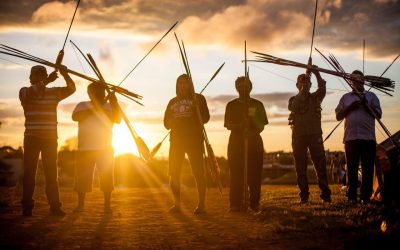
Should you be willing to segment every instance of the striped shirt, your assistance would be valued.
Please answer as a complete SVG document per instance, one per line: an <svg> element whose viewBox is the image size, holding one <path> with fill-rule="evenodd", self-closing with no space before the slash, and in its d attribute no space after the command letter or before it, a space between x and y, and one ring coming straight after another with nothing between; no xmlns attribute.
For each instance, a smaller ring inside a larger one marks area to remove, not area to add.
<svg viewBox="0 0 400 250"><path fill-rule="evenodd" d="M19 97L24 110L25 122L25 136L32 136L40 138L57 138L57 107L59 102L72 94L74 91L67 87L62 87L44 88L44 91L39 91L35 85L31 85L33 86L20 88Z"/></svg>

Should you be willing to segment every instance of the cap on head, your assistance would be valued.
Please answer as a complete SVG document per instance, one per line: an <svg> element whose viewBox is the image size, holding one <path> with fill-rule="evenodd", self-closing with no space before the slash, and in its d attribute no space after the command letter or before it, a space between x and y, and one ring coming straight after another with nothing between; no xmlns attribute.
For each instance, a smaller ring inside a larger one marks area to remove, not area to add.
<svg viewBox="0 0 400 250"><path fill-rule="evenodd" d="M31 75L36 75L40 76L47 77L47 71L45 67L41 65L36 65L32 67L31 68Z"/></svg>
<svg viewBox="0 0 400 250"><path fill-rule="evenodd" d="M238 89L240 84L242 84L246 82L248 82L249 86L248 84L249 90L248 89L249 93L252 89L252 84L251 80L247 77L247 81L245 76L241 76L237 78L235 82L235 87L238 92L240 90Z"/></svg>

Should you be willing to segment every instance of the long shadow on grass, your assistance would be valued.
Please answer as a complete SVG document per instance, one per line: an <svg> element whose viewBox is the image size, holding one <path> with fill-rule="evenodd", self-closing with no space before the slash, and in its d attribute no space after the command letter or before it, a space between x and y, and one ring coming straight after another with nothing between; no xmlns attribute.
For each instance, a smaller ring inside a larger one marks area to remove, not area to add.
<svg viewBox="0 0 400 250"><path fill-rule="evenodd" d="M376 218L372 218L371 211L377 208L373 206L350 206L343 202L327 204L319 203L311 203L304 205L286 202L280 202L279 205L273 205L263 204L261 211L257 217L264 223L271 223L278 238L296 242L296 249L390 249L394 248L390 246L399 246L399 234L384 234L379 232Z"/></svg>

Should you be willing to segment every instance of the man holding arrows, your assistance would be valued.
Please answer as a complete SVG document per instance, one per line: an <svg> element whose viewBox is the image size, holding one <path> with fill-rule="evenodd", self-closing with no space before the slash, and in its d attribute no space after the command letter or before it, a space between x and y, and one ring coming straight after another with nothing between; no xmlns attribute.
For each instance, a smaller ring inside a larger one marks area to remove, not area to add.
<svg viewBox="0 0 400 250"><path fill-rule="evenodd" d="M361 202L365 204L368 203L372 194L373 178L373 174L376 151L375 124L375 117L380 120L382 113L379 100L375 94L369 91L365 91L363 81L351 80L353 91L342 96L338 105L335 110L337 121L345 119L344 139L346 158L348 169L349 190L347 194L349 203L355 204L357 200L358 168L361 159L362 174L361 197ZM363 77L362 71L356 70L351 73ZM367 104L371 109L366 108Z"/></svg>
<svg viewBox="0 0 400 250"><path fill-rule="evenodd" d="M199 122L206 123L210 120L210 116L206 101L203 95L199 94L195 94L195 98L191 97L192 80L187 74L183 74L178 77L176 84L176 97L170 100L165 111L164 123L164 127L171 130L170 140L169 161L169 166L170 184L174 199L174 206L171 207L170 212L177 213L181 212L180 200L180 177L181 169L185 155L188 155L193 174L195 178L198 192L198 205L194 211L195 214L201 214L205 213L206 179L204 168L204 161L203 157L204 151L204 137L202 127L198 124ZM197 116L195 104L200 109L201 122Z"/></svg>
<svg viewBox="0 0 400 250"><path fill-rule="evenodd" d="M311 82L309 73L303 74L298 76L296 85L299 91L297 95L290 98L288 108L291 112L289 116L289 123L292 129L292 142L293 154L295 161L295 166L297 177L297 181L300 191L300 203L307 203L309 200L309 191L307 174L308 150L310 151L311 156L317 175L319 188L321 189L321 193L320 198L325 202L331 202L331 192L328 186L328 183L325 152L322 138L321 119L321 104L326 94L326 81L321 76L316 66L312 66L311 71L317 78L318 88L315 92L310 93Z"/></svg>
<svg viewBox="0 0 400 250"><path fill-rule="evenodd" d="M93 172L95 165L100 175L100 187L104 195L104 213L112 213L110 200L112 192L114 188L114 167L113 169L114 152L111 144L112 138L112 131L113 123L120 123L121 119L120 111L117 105L117 100L114 94L110 95L108 104L105 94L105 89L103 85L99 83L91 83L88 87L88 94L91 101L80 102L75 108L72 115L72 119L78 122L78 165L75 172L75 190L78 195L78 204L73 212L83 212L86 193L92 191Z"/></svg>
<svg viewBox="0 0 400 250"><path fill-rule="evenodd" d="M261 188L261 176L264 152L263 143L260 133L264 130L264 126L268 124L268 121L265 109L262 103L256 99L250 98L250 93L252 88L252 84L248 77L243 76L236 79L235 84L236 89L240 97L229 102L226 107L224 126L231 131L228 147L228 163L230 171L230 212L235 212L246 211L248 207L244 207L244 200L246 193L242 190L249 188L250 204L250 208L255 212L259 212L259 204ZM244 187L245 184L244 177L246 153L248 154L247 161L247 182L248 186ZM247 137L248 143L247 152L243 152L246 150L245 143L245 137Z"/></svg>
<svg viewBox="0 0 400 250"><path fill-rule="evenodd" d="M32 85L29 87L22 87L19 93L19 98L24 111L25 121L24 144L23 169L24 169L22 203L23 210L22 213L25 216L32 216L32 210L34 206L33 193L34 193L36 173L39 154L41 154L42 161L46 182L46 193L50 208L50 215L60 216L64 216L65 212L61 210L61 203L59 198L57 165L57 107L59 102L74 93L76 89L75 84L68 74L66 67L60 66L60 73L65 79L67 86L49 88L45 86L57 78L56 72L51 73L48 77L45 66L37 65L31 68L30 81Z"/></svg>

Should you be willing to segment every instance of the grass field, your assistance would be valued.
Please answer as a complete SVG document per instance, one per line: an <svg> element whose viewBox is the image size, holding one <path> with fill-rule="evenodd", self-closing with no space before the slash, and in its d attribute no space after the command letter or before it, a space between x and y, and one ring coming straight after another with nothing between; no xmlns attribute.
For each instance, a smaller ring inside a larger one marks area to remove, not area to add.
<svg viewBox="0 0 400 250"><path fill-rule="evenodd" d="M67 215L62 218L48 216L48 207L43 187L39 186L35 194L36 206L32 217L23 217L20 210L18 190L10 189L9 205L0 208L0 249L337 249L398 249L400 238L397 231L382 233L380 229L382 218L379 212L379 207L357 205L349 206L338 184L331 186L333 193L333 203L325 204L320 201L318 187L311 185L311 202L305 206L298 203L297 185L264 185L262 189L262 208L260 213L228 213L228 198L229 190L225 189L222 197L214 188L208 190L207 205L207 215L195 216L192 212L196 204L196 192L194 188L184 188L182 193L184 206L182 215L169 214L167 210L172 203L168 188L135 188L117 189L113 195L113 214L107 216L103 212L101 192L97 189L87 196L86 210L79 214L71 213L76 204L76 197L71 188L61 187L61 198Z"/></svg>

